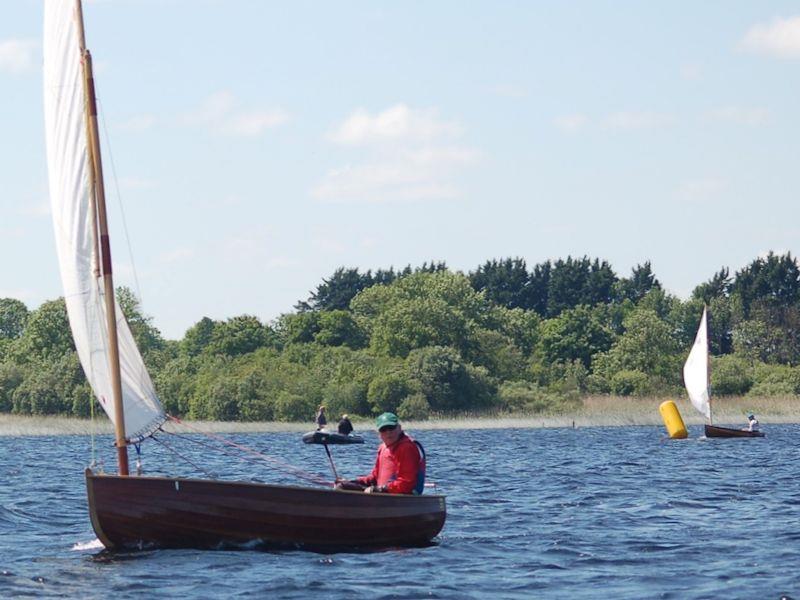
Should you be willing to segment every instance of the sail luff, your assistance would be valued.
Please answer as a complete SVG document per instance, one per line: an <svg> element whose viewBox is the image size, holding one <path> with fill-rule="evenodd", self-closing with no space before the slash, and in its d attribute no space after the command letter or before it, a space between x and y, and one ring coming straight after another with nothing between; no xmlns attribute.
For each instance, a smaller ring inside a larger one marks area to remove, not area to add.
<svg viewBox="0 0 800 600"><path fill-rule="evenodd" d="M698 411L711 421L708 344L707 323L707 309L704 308L694 343L683 368L684 382L690 401Z"/></svg>
<svg viewBox="0 0 800 600"><path fill-rule="evenodd" d="M78 4L65 0L45 0L44 59L44 101L48 167L52 215L65 301L76 348L88 382L112 422L121 421L128 440L138 440L150 434L164 422L165 415L130 330L114 297L113 288L97 279L96 272L102 250L95 243L99 217L93 205L90 146L85 111L85 101ZM120 381L124 416L119 419L112 408L113 388L109 352L108 329L116 322L119 351Z"/></svg>

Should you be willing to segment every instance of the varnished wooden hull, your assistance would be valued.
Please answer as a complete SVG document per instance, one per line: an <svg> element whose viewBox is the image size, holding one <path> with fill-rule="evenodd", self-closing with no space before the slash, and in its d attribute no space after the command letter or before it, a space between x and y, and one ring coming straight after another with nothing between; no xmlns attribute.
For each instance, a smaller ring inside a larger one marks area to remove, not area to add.
<svg viewBox="0 0 800 600"><path fill-rule="evenodd" d="M705 424L705 436L709 438L713 437L717 438L746 437L764 437L765 433L758 431L750 431L739 429L716 426Z"/></svg>
<svg viewBox="0 0 800 600"><path fill-rule="evenodd" d="M443 527L446 518L445 497L440 495L413 496L365 493L319 488L211 480L107 475L94 474L87 468L86 481L91 520L98 538L107 548L172 547L208 548L226 544L262 543L268 546L303 547L322 550L343 548L414 546L429 543Z"/></svg>

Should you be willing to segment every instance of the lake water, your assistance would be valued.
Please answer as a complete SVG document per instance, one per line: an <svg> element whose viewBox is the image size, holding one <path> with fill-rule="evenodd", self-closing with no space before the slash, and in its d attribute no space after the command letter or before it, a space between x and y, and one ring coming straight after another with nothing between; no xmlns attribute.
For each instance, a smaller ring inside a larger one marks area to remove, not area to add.
<svg viewBox="0 0 800 600"><path fill-rule="evenodd" d="M81 598L167 596L192 598L253 596L306 599L315 592L323 597L406 598L777 598L786 593L800 599L800 461L798 425L772 425L764 439L702 439L699 427L690 427L690 440L664 440L662 427L418 431L417 437L428 450L429 476L448 497L448 520L435 546L365 553L320 554L302 551L224 550L213 551L157 550L129 553L106 553L97 545L87 514L82 469L91 460L89 436L0 437L0 596ZM297 433L233 434L230 438L329 478L329 467L322 447L301 445ZM198 445L177 445L197 464L228 477L254 476L261 481L299 482L258 465L230 464L230 458ZM365 446L335 447L334 454L340 474L353 477L370 470L378 438L370 431ZM151 442L143 450L146 473L166 472L166 450ZM114 461L109 436L95 439L107 461ZM188 466L174 466L171 474L199 475Z"/></svg>

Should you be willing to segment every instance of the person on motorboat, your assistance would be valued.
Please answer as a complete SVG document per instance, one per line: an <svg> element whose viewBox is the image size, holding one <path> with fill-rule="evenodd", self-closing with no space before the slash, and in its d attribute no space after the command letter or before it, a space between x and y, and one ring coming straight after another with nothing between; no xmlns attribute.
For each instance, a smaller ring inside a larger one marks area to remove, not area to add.
<svg viewBox="0 0 800 600"><path fill-rule="evenodd" d="M338 424L338 433L344 435L350 435L353 430L353 426L347 414L343 414L341 419Z"/></svg>
<svg viewBox="0 0 800 600"><path fill-rule="evenodd" d="M753 413L748 415L748 426L745 430L752 432L759 432L759 422Z"/></svg>
<svg viewBox="0 0 800 600"><path fill-rule="evenodd" d="M320 405L317 412L315 419L317 426L317 431L324 429L327 424L327 420L325 414L325 405Z"/></svg>
<svg viewBox="0 0 800 600"><path fill-rule="evenodd" d="M421 494L424 488L425 468L425 454L421 445L405 433L396 415L386 411L376 419L376 426L382 441L378 449L375 465L370 474L348 481L337 481L336 487L340 489L355 490L362 490L367 493Z"/></svg>

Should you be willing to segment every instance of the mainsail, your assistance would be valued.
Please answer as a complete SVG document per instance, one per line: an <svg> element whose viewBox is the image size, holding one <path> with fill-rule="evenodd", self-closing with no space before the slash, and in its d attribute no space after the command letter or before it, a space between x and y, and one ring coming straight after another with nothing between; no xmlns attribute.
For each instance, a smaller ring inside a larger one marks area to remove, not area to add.
<svg viewBox="0 0 800 600"><path fill-rule="evenodd" d="M709 364L707 322L707 310L704 306L704 309L693 346L683 368L684 383L691 402L696 409L710 420L711 416L709 381Z"/></svg>
<svg viewBox="0 0 800 600"><path fill-rule="evenodd" d="M44 103L50 197L57 249L65 300L75 345L86 376L96 396L113 423L114 417L103 282L97 266L103 260L98 251L96 213L92 206L93 195L90 181L81 48L75 1L70 0L46 0L45 5L44 34ZM122 311L115 302L126 437L133 441L146 436L162 424L166 417Z"/></svg>

